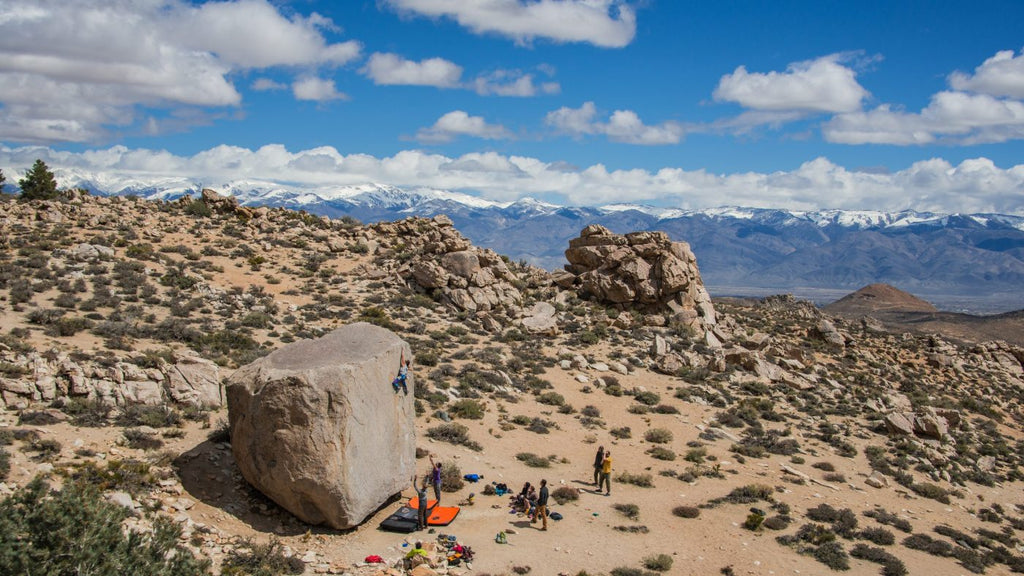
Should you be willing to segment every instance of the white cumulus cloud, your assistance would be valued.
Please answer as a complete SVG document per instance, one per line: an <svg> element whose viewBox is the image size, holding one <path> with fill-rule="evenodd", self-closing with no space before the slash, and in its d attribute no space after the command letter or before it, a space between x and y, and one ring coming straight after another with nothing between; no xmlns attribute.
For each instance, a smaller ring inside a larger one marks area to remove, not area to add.
<svg viewBox="0 0 1024 576"><path fill-rule="evenodd" d="M248 179L313 190L372 182L415 188L422 187L471 193L495 201L510 201L527 196L547 195L574 205L600 205L612 203L646 203L683 208L705 208L728 205L802 210L839 209L898 211L906 209L950 213L999 213L1024 215L1024 164L1002 169L986 158L968 159L956 165L939 158L922 161L891 173L850 170L823 158L812 159L791 171L716 173L670 167L653 170L611 170L601 164L577 168L562 162L487 152L453 157L416 150L401 151L387 158L361 154L343 155L330 146L292 152L275 143L255 150L223 145L189 156L178 156L165 151L135 150L121 146L82 152L57 151L40 147L0 148L0 168L8 175L22 174L40 157L61 177L66 170L92 176L117 177L134 180L187 179L208 184Z"/></svg>
<svg viewBox="0 0 1024 576"><path fill-rule="evenodd" d="M994 96L1024 99L1024 51L1016 57L1012 50L1001 51L985 61L975 69L974 74L970 75L960 72L954 72L949 79L950 86L956 90L986 94Z"/></svg>
<svg viewBox="0 0 1024 576"><path fill-rule="evenodd" d="M587 135L605 135L610 141L642 145L657 145L678 144L683 138L686 132L680 123L669 121L656 125L646 125L633 110L615 110L605 123L597 120L597 110L594 102L586 102L579 108L563 107L548 113L545 118L545 123L561 133L576 137Z"/></svg>
<svg viewBox="0 0 1024 576"><path fill-rule="evenodd" d="M231 78L232 72L280 66L315 66L344 64L359 56L361 45L355 41L329 44L322 31L334 28L332 23L319 15L286 17L266 0L239 0L220 2L187 2L183 0L122 0L116 3L100 0L4 0L0 12L0 139L28 142L84 142L101 138L112 128L143 130L158 123L144 111L148 108L163 110L178 119L210 117L195 110L200 107L236 107L242 99Z"/></svg>
<svg viewBox="0 0 1024 576"><path fill-rule="evenodd" d="M332 100L347 99L347 95L336 90L334 81L315 77L305 77L295 81L292 86L293 95L297 100L314 101L323 102Z"/></svg>
<svg viewBox="0 0 1024 576"><path fill-rule="evenodd" d="M715 100L735 102L746 108L757 110L782 111L803 111L813 113L827 113L852 112L860 109L861 102L870 95L857 81L855 71L840 63L844 55L834 54L809 61L790 64L785 72L772 71L767 73L750 72L743 66L739 66L733 73L722 76L713 94Z"/></svg>
<svg viewBox="0 0 1024 576"><path fill-rule="evenodd" d="M485 139L506 139L511 137L511 133L504 127L500 125L490 124L481 116L471 116L463 110L456 110L442 115L431 127L421 129L417 132L416 139L423 142L434 143L449 142L460 136L467 136Z"/></svg>
<svg viewBox="0 0 1024 576"><path fill-rule="evenodd" d="M436 57L417 61L409 60L399 55L391 53L373 53L361 71L377 85L405 85L432 86L440 88L454 88L459 86L462 74L462 67L445 59Z"/></svg>
<svg viewBox="0 0 1024 576"><path fill-rule="evenodd" d="M437 18L448 17L477 34L493 33L511 38L520 43L526 43L538 37L561 43L580 42L593 44L600 47L619 48L630 44L636 33L636 17L633 6L621 0L383 0L401 13L414 14Z"/></svg>

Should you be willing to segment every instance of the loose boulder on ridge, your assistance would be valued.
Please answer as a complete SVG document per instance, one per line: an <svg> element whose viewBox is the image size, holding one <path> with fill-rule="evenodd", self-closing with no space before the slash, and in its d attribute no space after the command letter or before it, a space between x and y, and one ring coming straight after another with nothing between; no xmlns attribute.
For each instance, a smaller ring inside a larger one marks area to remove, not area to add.
<svg viewBox="0 0 1024 576"><path fill-rule="evenodd" d="M338 329L321 338L292 343L236 371L229 380L227 390L232 447L240 471L249 483L305 522L343 529L354 527L409 484L415 469L414 388L411 373L408 382L408 394L394 391L391 384L403 357L411 359L411 351L406 343L390 331L368 323L355 323Z"/></svg>

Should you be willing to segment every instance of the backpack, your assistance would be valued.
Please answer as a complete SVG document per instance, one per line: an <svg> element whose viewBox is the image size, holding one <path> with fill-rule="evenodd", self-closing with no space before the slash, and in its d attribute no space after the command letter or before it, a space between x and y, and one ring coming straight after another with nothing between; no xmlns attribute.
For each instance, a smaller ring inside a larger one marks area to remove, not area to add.
<svg viewBox="0 0 1024 576"><path fill-rule="evenodd" d="M495 538L495 542L499 544L507 544L507 537L505 532L503 531L502 531L497 534Z"/></svg>

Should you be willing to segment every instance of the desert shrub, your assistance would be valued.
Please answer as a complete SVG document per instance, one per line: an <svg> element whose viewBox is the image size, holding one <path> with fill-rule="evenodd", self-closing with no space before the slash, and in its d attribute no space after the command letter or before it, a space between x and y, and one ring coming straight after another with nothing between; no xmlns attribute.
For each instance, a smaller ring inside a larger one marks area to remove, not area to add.
<svg viewBox="0 0 1024 576"><path fill-rule="evenodd" d="M859 532L859 537L870 541L875 544L882 545L891 545L895 543L895 537L892 532L883 528L867 528Z"/></svg>
<svg viewBox="0 0 1024 576"><path fill-rule="evenodd" d="M464 487L465 481L461 469L455 461L446 461L441 464L442 468L442 492L456 492Z"/></svg>
<svg viewBox="0 0 1024 576"><path fill-rule="evenodd" d="M639 507L634 504L615 503L613 508L624 516L635 521L639 519Z"/></svg>
<svg viewBox="0 0 1024 576"><path fill-rule="evenodd" d="M127 446L134 449L150 450L159 449L165 443L154 435L135 428L124 430L123 435L126 440Z"/></svg>
<svg viewBox="0 0 1024 576"><path fill-rule="evenodd" d="M36 453L35 459L41 461L52 461L58 456L62 448L61 442L49 438L45 439L35 438L28 443L22 446L22 451Z"/></svg>
<svg viewBox="0 0 1024 576"><path fill-rule="evenodd" d="M839 483L845 483L846 479L845 475L841 473L826 473L823 477L825 481Z"/></svg>
<svg viewBox="0 0 1024 576"><path fill-rule="evenodd" d="M823 461L824 462L817 462L811 465L812 467L826 472L835 472L835 467L832 463Z"/></svg>
<svg viewBox="0 0 1024 576"><path fill-rule="evenodd" d="M60 490L50 491L45 481L38 477L0 503L0 551L0 573L7 574L48 574L144 574L156 576L185 576L209 574L210 561L197 558L179 542L181 527L161 516L156 517L151 530L136 532L124 530L121 522L130 514L125 508L105 501L97 487L81 482L66 482Z"/></svg>
<svg viewBox="0 0 1024 576"><path fill-rule="evenodd" d="M207 436L208 440L213 443L229 443L231 440L231 432L230 425L225 419L220 419L211 429Z"/></svg>
<svg viewBox="0 0 1024 576"><path fill-rule="evenodd" d="M5 481L9 474L11 468L10 457L10 453L0 445L0 481Z"/></svg>
<svg viewBox="0 0 1024 576"><path fill-rule="evenodd" d="M659 404L653 408L655 413L662 414L680 414L679 409L672 405L666 404Z"/></svg>
<svg viewBox="0 0 1024 576"><path fill-rule="evenodd" d="M660 401L660 395L654 392L646 391L637 393L633 398L638 402L647 406L653 406L657 405Z"/></svg>
<svg viewBox="0 0 1024 576"><path fill-rule="evenodd" d="M482 451L482 446L469 438L467 427L458 423L448 422L428 429L426 433L428 437L440 441L446 442L451 444L465 446L475 451Z"/></svg>
<svg viewBox="0 0 1024 576"><path fill-rule="evenodd" d="M953 547L947 541L936 539L927 534L919 533L907 537L902 542L903 546L911 549L923 551L935 556L946 557L952 556Z"/></svg>
<svg viewBox="0 0 1024 576"><path fill-rule="evenodd" d="M659 446L655 446L646 451L655 459L666 461L674 461L677 455L672 450Z"/></svg>
<svg viewBox="0 0 1024 576"><path fill-rule="evenodd" d="M225 576L277 576L281 574L302 574L305 569L305 565L300 558L294 556L290 558L285 556L284 546L276 538L272 538L268 543L262 544L246 539L238 546L230 550L224 559L221 574Z"/></svg>
<svg viewBox="0 0 1024 576"><path fill-rule="evenodd" d="M750 484L733 489L727 496L712 500L711 503L715 505L722 503L747 504L753 503L759 501L766 501L770 502L774 500L774 489L769 486L761 484Z"/></svg>
<svg viewBox="0 0 1024 576"><path fill-rule="evenodd" d="M782 530L787 528L791 522L791 518L786 515L777 515L766 518L762 524L766 528L773 530Z"/></svg>
<svg viewBox="0 0 1024 576"><path fill-rule="evenodd" d="M850 550L850 555L854 557L883 565L882 576L904 576L908 573L906 568L902 561L892 554L881 548L869 546L862 543L858 543Z"/></svg>
<svg viewBox="0 0 1024 576"><path fill-rule="evenodd" d="M551 427L554 427L554 423L538 417L532 419L526 430L539 434L548 434Z"/></svg>
<svg viewBox="0 0 1024 576"><path fill-rule="evenodd" d="M568 502L578 500L581 492L575 488L567 486L560 486L551 492L551 498L555 500L559 505L563 505Z"/></svg>
<svg viewBox="0 0 1024 576"><path fill-rule="evenodd" d="M511 568L514 573L520 576L523 576L529 573L533 569L529 566L522 565L516 565Z"/></svg>
<svg viewBox="0 0 1024 576"><path fill-rule="evenodd" d="M612 436L619 439L627 439L631 438L631 431L630 427L626 426L626 427L615 428L609 431Z"/></svg>
<svg viewBox="0 0 1024 576"><path fill-rule="evenodd" d="M755 531L759 530L765 519L763 514L756 512L750 512L744 522L743 527L748 530Z"/></svg>
<svg viewBox="0 0 1024 576"><path fill-rule="evenodd" d="M937 485L925 482L911 484L909 487L912 491L920 496L938 501L944 504L950 504L949 491Z"/></svg>
<svg viewBox="0 0 1024 576"><path fill-rule="evenodd" d="M592 405L587 405L580 411L581 415L585 417L595 418L599 418L601 414L598 408Z"/></svg>
<svg viewBox="0 0 1024 576"><path fill-rule="evenodd" d="M856 515L849 509L838 510L824 503L807 511L807 517L812 520L820 522L831 523L834 532L845 537L851 537L853 532L857 525Z"/></svg>
<svg viewBox="0 0 1024 576"><path fill-rule="evenodd" d="M539 468L550 468L550 460L547 458L541 457L533 453L527 452L523 452L516 454L515 458L530 467Z"/></svg>
<svg viewBox="0 0 1024 576"><path fill-rule="evenodd" d="M141 460L129 459L122 460L108 460L103 467L91 461L84 462L76 466L60 469L61 474L74 481L95 486L102 491L119 490L128 492L135 495L151 490L158 480L151 471L150 464Z"/></svg>
<svg viewBox="0 0 1024 576"><path fill-rule="evenodd" d="M565 397L556 392L545 392L536 397L538 403L555 406L561 406L565 404Z"/></svg>
<svg viewBox="0 0 1024 576"><path fill-rule="evenodd" d="M642 404L633 404L627 408L627 412L631 414L646 414L650 412L650 407Z"/></svg>
<svg viewBox="0 0 1024 576"><path fill-rule="evenodd" d="M473 399L465 398L456 401L451 404L448 409L449 413L455 417L467 419L482 419L484 415L484 407L482 403Z"/></svg>
<svg viewBox="0 0 1024 576"><path fill-rule="evenodd" d="M632 567L618 567L611 570L610 576L651 576L655 573ZM616 527L616 529L625 528L627 527Z"/></svg>
<svg viewBox="0 0 1024 576"><path fill-rule="evenodd" d="M700 508L693 506L675 506L672 511L673 515L683 518L687 518L690 519L699 517L700 513Z"/></svg>
<svg viewBox="0 0 1024 576"><path fill-rule="evenodd" d="M659 572L666 572L670 570L673 564L673 559L670 555L664 554L658 554L645 557L642 561L645 568Z"/></svg>
<svg viewBox="0 0 1024 576"><path fill-rule="evenodd" d="M613 527L614 530L627 533L632 533L645 534L649 533L649 528L645 525L637 525L621 526L622 525Z"/></svg>
<svg viewBox="0 0 1024 576"><path fill-rule="evenodd" d="M671 442L673 438L672 432L663 428L653 428L646 431L644 437L646 441L659 444Z"/></svg>
<svg viewBox="0 0 1024 576"><path fill-rule="evenodd" d="M61 420L49 412L41 411L30 411L26 410L19 415L18 424L23 425L43 426L55 424Z"/></svg>
<svg viewBox="0 0 1024 576"><path fill-rule="evenodd" d="M863 514L868 517L873 518L881 524L891 526L906 533L911 533L913 529L909 521L901 518L897 515L889 512L881 508L874 508L876 509L865 511Z"/></svg>
<svg viewBox="0 0 1024 576"><path fill-rule="evenodd" d="M634 485L640 487L645 487L649 488L654 486L652 474L635 474L627 472L623 472L616 477L616 481L627 484Z"/></svg>
<svg viewBox="0 0 1024 576"><path fill-rule="evenodd" d="M181 426L182 422L181 414L172 408L165 406L129 405L116 420L117 425L126 427L145 426L156 428Z"/></svg>
<svg viewBox="0 0 1024 576"><path fill-rule="evenodd" d="M814 558L825 565L834 570L841 571L849 570L849 557L842 545L837 541L830 541L824 543L817 547L813 554Z"/></svg>
<svg viewBox="0 0 1024 576"><path fill-rule="evenodd" d="M684 460L698 464L703 462L707 455L707 448L703 446L698 446L688 450L684 458Z"/></svg>

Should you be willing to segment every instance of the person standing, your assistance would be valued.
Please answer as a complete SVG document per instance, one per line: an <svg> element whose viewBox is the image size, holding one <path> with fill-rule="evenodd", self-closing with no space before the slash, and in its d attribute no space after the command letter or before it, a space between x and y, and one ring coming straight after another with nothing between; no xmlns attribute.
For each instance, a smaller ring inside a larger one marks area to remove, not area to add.
<svg viewBox="0 0 1024 576"><path fill-rule="evenodd" d="M542 527L540 528L543 532L547 530L547 508L549 497L549 488L548 490L546 479L542 479L540 485L541 486L537 501L536 515L534 517L534 522L538 517L542 519Z"/></svg>
<svg viewBox="0 0 1024 576"><path fill-rule="evenodd" d="M414 475L413 482L414 489L416 490L418 502L417 530L422 530L426 529L427 525L428 510L427 505L426 478L424 478L419 488L416 488L416 478Z"/></svg>
<svg viewBox="0 0 1024 576"><path fill-rule="evenodd" d="M599 493L603 485L605 488L605 494L606 496L610 495L610 480L612 469L612 460L610 456L610 451L605 453L602 463L600 482L598 486L598 491Z"/></svg>
<svg viewBox="0 0 1024 576"><path fill-rule="evenodd" d="M599 446L595 458L593 466L593 482L596 487L600 487L601 473L605 454L603 446Z"/></svg>
<svg viewBox="0 0 1024 576"><path fill-rule="evenodd" d="M442 467L441 463L435 463L431 454L429 457L432 469L431 472L431 480L435 497L436 503L435 505L439 505L441 497L442 471Z"/></svg>

